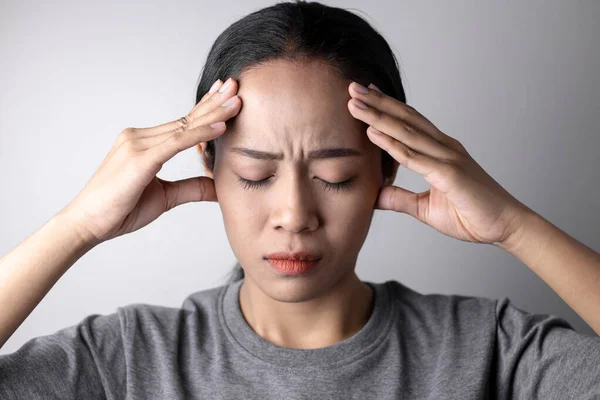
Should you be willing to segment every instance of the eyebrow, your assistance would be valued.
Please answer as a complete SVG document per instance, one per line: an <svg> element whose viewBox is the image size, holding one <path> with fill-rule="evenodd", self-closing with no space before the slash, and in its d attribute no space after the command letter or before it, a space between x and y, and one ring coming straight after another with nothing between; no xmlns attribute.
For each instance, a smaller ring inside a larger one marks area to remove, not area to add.
<svg viewBox="0 0 600 400"><path fill-rule="evenodd" d="M351 148L326 148L311 151L308 156L308 159L324 159L341 157L360 156L363 154L359 151ZM229 151L235 153L245 156L261 160L281 160L285 157L282 153L273 153L240 147L233 147Z"/></svg>

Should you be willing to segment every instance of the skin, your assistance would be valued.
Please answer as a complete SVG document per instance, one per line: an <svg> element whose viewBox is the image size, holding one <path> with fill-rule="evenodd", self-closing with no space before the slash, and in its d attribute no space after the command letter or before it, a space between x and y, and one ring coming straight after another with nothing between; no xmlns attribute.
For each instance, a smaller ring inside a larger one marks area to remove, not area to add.
<svg viewBox="0 0 600 400"><path fill-rule="evenodd" d="M600 335L600 254L578 241L518 201L481 168L459 141L443 133L413 107L383 93L371 83L366 89L355 82L343 82L326 65L274 63L246 73L240 89L249 102L243 118L234 121L242 105L237 82L229 78L230 86L218 80L186 116L154 127L124 129L88 183L65 208L0 260L0 304L6 304L0 315L0 347L8 339L63 274L83 255L102 242L140 229L174 207L190 202L217 201L217 188L229 239L247 275L239 297L243 314L256 332L271 342L291 348L316 348L334 344L354 334L365 324L372 312L372 292L354 275L354 265L372 217L372 208L406 213L446 235L464 241L495 245L514 255L542 279ZM155 176L164 163L182 151L196 145L202 151L208 141L221 137L228 127L226 120L232 128L217 147L221 154L214 173L170 182ZM294 252L309 245L323 257L322 267L301 278L275 276L260 262L265 253L282 249ZM432 187L419 194L390 184L393 178L380 182L378 147L393 157L399 164L422 175ZM282 161L247 165L231 152L237 143L281 149ZM307 161L306 153L319 146L341 145L360 149L361 156L351 162L336 160ZM241 192L235 174L268 174L270 185L255 191ZM346 179L345 173L355 175L351 190L341 192L325 191L322 179ZM347 115L340 101L346 100ZM345 85L348 93L339 91Z"/></svg>
<svg viewBox="0 0 600 400"><path fill-rule="evenodd" d="M431 186L429 190L418 194L397 186L386 186L380 191L376 208L405 213L449 236L460 240L497 246L516 257L543 280L598 334L600 334L600 266L600 254L569 235L515 198L495 181L470 155L460 142L441 131L414 108L391 97L387 96L372 84L365 88L354 82L349 85L349 92L353 98L348 105L352 115L370 125L366 132L372 141L391 155L403 166L422 175Z"/></svg>
<svg viewBox="0 0 600 400"><path fill-rule="evenodd" d="M362 295L360 280L353 273L357 254L364 241L372 215L368 207L408 214L446 235L464 241L498 246L518 258L550 286L595 332L600 334L600 320L597 311L600 307L600 254L567 234L516 199L488 174L471 156L461 142L441 131L413 107L384 94L372 84L365 88L355 82L346 83L325 67L314 64L300 68L280 62L261 67L244 76L240 98L247 98L253 119L239 118L219 150L222 156L215 166L214 181L230 242L247 275L240 294L240 305L249 324L265 339L285 347L316 348L334 344L358 331L367 321L371 311L369 293ZM314 276L286 280L274 274L260 261L274 243L278 246L313 245L326 252L327 262ZM387 152L401 165L422 175L431 188L419 194L378 180L378 155L364 138L364 132L371 143ZM364 149L366 157L348 166L329 165L323 171L304 162L302 156L314 146L333 145L337 141ZM350 191L332 199L315 188L312 179L333 172L342 174L360 164L360 174L371 179L360 180L360 196ZM283 162L255 169L253 165L238 165L228 150L239 142L286 154ZM248 193L234 190L236 172L261 175L247 178L256 180L272 175L276 178L269 186ZM344 136L337 135L335 127L353 126L339 103L344 99L350 116L366 125L356 125L357 130L343 128ZM340 90L345 85L350 98ZM356 306L344 307L354 301Z"/></svg>
<svg viewBox="0 0 600 400"><path fill-rule="evenodd" d="M218 141L214 171L207 170L207 175L214 178L215 187L229 241L246 277L240 289L240 307L249 325L264 339L284 347L310 349L331 345L351 336L364 326L372 312L373 293L355 274L356 261L370 226L379 190L383 185L381 166L381 149L372 143L365 133L366 125L348 113L347 104L350 98L347 88L351 81L341 78L332 67L322 63L297 64L278 60L250 70L239 81L238 95L243 101L243 106L235 119L229 121L225 134ZM278 251L293 251L308 250L322 255L321 266L306 276L285 276L275 271L264 258L267 254ZM307 156L311 150L339 147L357 149L362 155L309 160ZM283 154L283 160L260 160L231 151L238 147ZM256 181L269 178L267 185L259 188L245 189L238 181L239 177ZM337 183L353 178L351 186L346 190L327 189L322 181Z"/></svg>

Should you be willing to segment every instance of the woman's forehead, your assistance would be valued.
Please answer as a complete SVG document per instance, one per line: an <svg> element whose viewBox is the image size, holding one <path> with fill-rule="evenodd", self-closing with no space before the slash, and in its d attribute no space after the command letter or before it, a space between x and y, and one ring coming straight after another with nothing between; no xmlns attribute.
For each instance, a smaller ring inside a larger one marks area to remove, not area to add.
<svg viewBox="0 0 600 400"><path fill-rule="evenodd" d="M324 62L316 60L308 62L300 62L281 60L275 60L252 67L241 73L239 90L241 94L246 90L274 94L280 91L296 91L303 94L310 95L322 94L324 92L337 91L342 92L349 98L347 87L350 82L342 78L334 67Z"/></svg>
<svg viewBox="0 0 600 400"><path fill-rule="evenodd" d="M239 113L228 125L229 136L236 137L236 141L258 139L266 140L270 137L275 140L302 142L306 145L322 145L328 142L351 141L353 136L358 136L363 123L352 116L348 110L347 103L350 98L348 91L349 81L343 79L329 66L319 63L300 65L289 62L273 62L245 72L239 80L238 94L242 100L242 107Z"/></svg>

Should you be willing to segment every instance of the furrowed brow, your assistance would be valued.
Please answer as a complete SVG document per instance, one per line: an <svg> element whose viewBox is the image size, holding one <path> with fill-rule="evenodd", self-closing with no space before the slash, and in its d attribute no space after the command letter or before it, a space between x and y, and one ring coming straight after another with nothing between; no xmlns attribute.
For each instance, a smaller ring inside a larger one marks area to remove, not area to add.
<svg viewBox="0 0 600 400"><path fill-rule="evenodd" d="M351 148L327 148L325 149L320 149L311 151L308 156L309 159L323 159L343 157L360 156L363 154L359 151ZM230 149L230 152L249 157L261 160L282 160L284 157L282 153L273 153L240 147L235 147Z"/></svg>

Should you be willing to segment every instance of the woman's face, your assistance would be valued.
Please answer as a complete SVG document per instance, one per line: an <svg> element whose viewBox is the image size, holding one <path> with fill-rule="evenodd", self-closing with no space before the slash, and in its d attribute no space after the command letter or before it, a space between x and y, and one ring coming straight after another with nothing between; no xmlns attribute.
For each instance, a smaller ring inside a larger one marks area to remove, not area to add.
<svg viewBox="0 0 600 400"><path fill-rule="evenodd" d="M321 293L354 273L356 259L368 232L381 182L381 150L370 142L365 132L366 125L352 116L347 109L349 81L340 78L330 66L316 62L302 66L285 61L275 61L249 71L240 78L238 93L242 100L242 107L235 119L227 121L227 131L219 139L212 174L227 234L234 253L244 270L246 278L272 298L288 302L304 301ZM269 253L307 251L322 257L318 267L305 276L284 275L275 270L265 258ZM358 155L342 155L312 159L311 154L322 149L348 149ZM245 149L276 154L274 159L255 157ZM328 185L345 181L349 182L338 187ZM241 180L264 181L257 185Z"/></svg>

